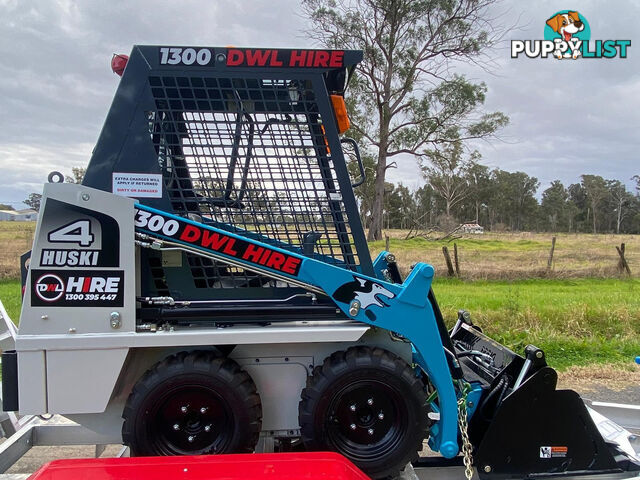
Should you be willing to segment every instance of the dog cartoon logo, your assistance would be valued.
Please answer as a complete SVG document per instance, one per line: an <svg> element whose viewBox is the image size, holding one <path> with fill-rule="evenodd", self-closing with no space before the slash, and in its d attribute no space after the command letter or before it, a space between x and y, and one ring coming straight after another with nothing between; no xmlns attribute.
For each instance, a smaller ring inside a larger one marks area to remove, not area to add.
<svg viewBox="0 0 640 480"><path fill-rule="evenodd" d="M395 294L376 282L354 276L354 281L343 284L333 293L333 298L338 301L348 304L355 300L359 301L362 309L365 309L372 305L376 305L380 307L385 307L389 306L380 298L383 296L393 300Z"/></svg>
<svg viewBox="0 0 640 480"><path fill-rule="evenodd" d="M584 15L575 10L561 10L546 19L544 26L544 39L511 39L511 58L516 59L522 56L532 59L554 57L558 59L611 59L616 58L627 59L631 43L630 39L607 40L597 39L591 40L591 29L588 21Z"/></svg>
<svg viewBox="0 0 640 480"><path fill-rule="evenodd" d="M547 28L545 28L545 39L554 41L556 46L554 55L557 59L568 58L577 59L582 53L579 47L584 39L583 36L578 34L585 31L585 27L588 27L588 23L580 15L577 11L562 11L557 13L546 21ZM567 44L570 48L566 48Z"/></svg>

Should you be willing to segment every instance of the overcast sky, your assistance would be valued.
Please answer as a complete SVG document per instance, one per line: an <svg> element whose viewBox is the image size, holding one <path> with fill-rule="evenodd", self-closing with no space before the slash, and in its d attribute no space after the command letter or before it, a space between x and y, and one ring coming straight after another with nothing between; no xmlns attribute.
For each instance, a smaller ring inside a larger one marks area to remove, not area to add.
<svg viewBox="0 0 640 480"><path fill-rule="evenodd" d="M69 174L72 166L86 166L120 79L109 70L112 53L129 53L132 44L231 45L290 47L314 47L314 43L301 33L305 25L296 0L177 1L0 0L0 203L11 203L18 209L29 192L40 191L48 173L56 169ZM585 59L576 61L551 59L511 59L508 43L493 53L495 64L492 74L480 69L464 68L465 73L476 81L484 81L488 87L486 111L501 110L511 118L510 125L500 133L501 140L477 145L484 164L512 171L521 170L541 180L541 191L556 177L567 184L578 181L581 174L591 173L622 180L632 189L631 175L639 174L640 122L640 44L635 44L640 16L640 2L618 1L614 10L609 2L581 0L579 12L589 20L593 39L632 39L627 59ZM545 20L557 11L577 6L555 1L520 2L503 1L502 11L507 10L506 22L518 21L522 28L511 33L509 38L542 39ZM398 159L398 168L390 171L390 179L416 188L422 183L414 160L406 157Z"/></svg>

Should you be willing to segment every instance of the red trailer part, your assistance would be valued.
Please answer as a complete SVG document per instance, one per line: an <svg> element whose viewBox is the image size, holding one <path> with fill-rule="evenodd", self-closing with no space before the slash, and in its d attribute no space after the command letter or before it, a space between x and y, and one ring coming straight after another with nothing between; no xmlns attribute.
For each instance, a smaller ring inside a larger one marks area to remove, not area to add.
<svg viewBox="0 0 640 480"><path fill-rule="evenodd" d="M266 480L270 479L287 480L371 480L348 460L339 454L326 452L306 452L299 453L215 455L205 456L113 458L56 460L46 464L32 475L28 480L156 480L160 479L173 480Z"/></svg>

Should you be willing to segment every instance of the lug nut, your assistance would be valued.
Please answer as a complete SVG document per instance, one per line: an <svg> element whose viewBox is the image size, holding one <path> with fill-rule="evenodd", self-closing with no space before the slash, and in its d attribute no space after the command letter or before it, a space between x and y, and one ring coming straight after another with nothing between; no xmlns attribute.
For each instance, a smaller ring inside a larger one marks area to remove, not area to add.
<svg viewBox="0 0 640 480"><path fill-rule="evenodd" d="M356 410L356 405L354 404L350 406L350 410L353 412L357 411Z"/></svg>
<svg viewBox="0 0 640 480"><path fill-rule="evenodd" d="M173 425L173 430L178 431L180 428L179 423L178 425L177 423Z"/></svg>
<svg viewBox="0 0 640 480"><path fill-rule="evenodd" d="M490 465L486 465L484 468L485 473L489 473L493 470L492 469Z"/></svg>
<svg viewBox="0 0 640 480"><path fill-rule="evenodd" d="M372 398L370 398L367 400L367 404L370 406L374 404L372 403L374 403Z"/></svg>
<svg viewBox="0 0 640 480"><path fill-rule="evenodd" d="M206 407L201 407L200 409L200 413L202 414L206 413L207 409Z"/></svg>
<svg viewBox="0 0 640 480"><path fill-rule="evenodd" d="M352 423L350 426L351 431L352 430L355 430L356 429L356 425Z"/></svg>
<svg viewBox="0 0 640 480"><path fill-rule="evenodd" d="M369 435L373 435L374 434L374 430L371 428L370 427L367 431Z"/></svg>
<svg viewBox="0 0 640 480"><path fill-rule="evenodd" d="M381 411L378 415L379 420L383 420L384 419L384 415Z"/></svg>
<svg viewBox="0 0 640 480"><path fill-rule="evenodd" d="M186 413L188 409L187 406L182 406L180 409L182 413Z"/></svg>
<svg viewBox="0 0 640 480"><path fill-rule="evenodd" d="M205 432L210 432L211 428L211 425L206 425L204 428Z"/></svg>
<svg viewBox="0 0 640 480"><path fill-rule="evenodd" d="M195 436L190 435L189 437L188 435L188 440L191 444L195 439Z"/></svg>

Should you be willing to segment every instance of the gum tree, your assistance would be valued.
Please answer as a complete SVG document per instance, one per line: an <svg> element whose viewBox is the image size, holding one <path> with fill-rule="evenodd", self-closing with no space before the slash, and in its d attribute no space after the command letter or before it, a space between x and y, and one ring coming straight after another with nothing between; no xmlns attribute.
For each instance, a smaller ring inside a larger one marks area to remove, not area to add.
<svg viewBox="0 0 640 480"><path fill-rule="evenodd" d="M366 146L374 152L376 162L373 200L368 240L381 239L386 171L389 167L388 160L402 153L420 157L426 149L437 149L450 143L489 137L507 122L507 117L500 112L486 113L481 111L487 89L483 83L472 83L463 76L452 72L455 61L482 63L486 53L505 33L489 12L494 0L302 0L303 12L310 20L309 35L328 48L364 50L364 59L350 85L350 96L355 99L355 108L351 110L352 125Z"/></svg>

